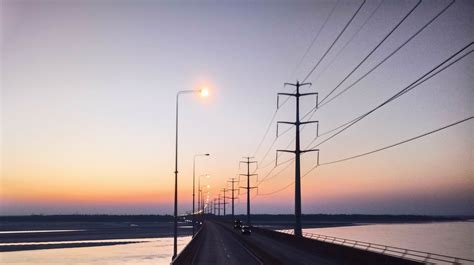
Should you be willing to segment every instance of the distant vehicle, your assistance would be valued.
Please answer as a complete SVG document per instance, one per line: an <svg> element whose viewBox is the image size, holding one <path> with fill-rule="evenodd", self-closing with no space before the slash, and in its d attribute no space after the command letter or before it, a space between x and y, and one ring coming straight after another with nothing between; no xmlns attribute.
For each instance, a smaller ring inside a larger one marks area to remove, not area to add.
<svg viewBox="0 0 474 265"><path fill-rule="evenodd" d="M240 229L242 225L241 221L239 219L235 219L237 220L234 220L234 229Z"/></svg>
<svg viewBox="0 0 474 265"><path fill-rule="evenodd" d="M241 228L241 232L242 234L246 234L251 235L251 230L250 226L246 225L243 225Z"/></svg>

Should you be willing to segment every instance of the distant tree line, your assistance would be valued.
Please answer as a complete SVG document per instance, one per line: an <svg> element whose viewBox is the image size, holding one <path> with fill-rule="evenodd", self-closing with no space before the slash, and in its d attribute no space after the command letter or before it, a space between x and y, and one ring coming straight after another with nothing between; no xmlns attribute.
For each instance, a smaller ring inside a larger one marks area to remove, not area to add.
<svg viewBox="0 0 474 265"><path fill-rule="evenodd" d="M376 215L354 214L306 214L302 215L302 222L333 222L364 223L389 223L412 222L450 221L460 221L472 218L463 216L438 216L416 215ZM74 214L72 215L40 215L18 216L0 216L0 222L173 222L173 216L169 215L90 215ZM288 214L256 214L251 217L252 221L273 222L290 222L294 221L294 215ZM246 215L237 215L234 217L242 220L246 220ZM229 215L225 217L231 218Z"/></svg>
<svg viewBox="0 0 474 265"><path fill-rule="evenodd" d="M15 222L81 222L170 222L174 220L173 216L169 215L90 215L75 214L71 215L39 215L17 216L0 216L0 221Z"/></svg>
<svg viewBox="0 0 474 265"><path fill-rule="evenodd" d="M340 222L363 223L370 223L413 222L447 221L459 221L469 219L465 217L453 216L438 216L416 215L378 215L356 214L302 214L302 222ZM252 221L286 221L290 222L294 221L294 215L286 214L275 215L263 214L252 215ZM247 215L239 215L236 217L244 220Z"/></svg>

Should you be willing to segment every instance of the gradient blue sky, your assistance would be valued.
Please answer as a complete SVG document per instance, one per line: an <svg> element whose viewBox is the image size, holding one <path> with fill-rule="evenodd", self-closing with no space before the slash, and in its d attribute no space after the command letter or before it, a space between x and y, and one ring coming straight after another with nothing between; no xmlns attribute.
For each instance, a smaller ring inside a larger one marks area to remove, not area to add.
<svg viewBox="0 0 474 265"><path fill-rule="evenodd" d="M327 25L301 65L294 71L304 52L336 1L225 1L221 2L121 1L6 1L1 5L1 158L1 214L65 213L171 213L174 163L174 108L176 91L208 85L211 93L208 99L186 95L181 98L180 119L180 211L190 209L191 195L192 158L195 153L211 153L211 158L199 158L196 175L210 173L211 197L215 197L228 179L239 173L238 162L242 156L253 155L276 108L276 92L291 92L291 88L283 88L282 83L302 79L330 44L359 5L359 1L340 1ZM303 179L303 213L474 214L473 123L469 122L412 143L359 159L321 168ZM321 147L321 163L360 153L414 136L470 116L474 115L473 60L471 55L431 80L378 111ZM365 112L391 96L474 39L474 3L459 0L430 26L386 63L345 94L318 111L314 118L320 121L320 132L327 131ZM417 1L384 1L375 14L329 66L336 54L360 27L381 1L369 0L322 64L309 79L314 85L304 91L317 91L324 97L390 30ZM444 1L425 1L348 81L355 80L388 54L450 2ZM253 213L293 213L293 187L271 196L254 195ZM258 194L265 194L283 187L292 181L294 168L290 168L259 186ZM277 120L294 120L294 103L290 101L278 111ZM276 148L283 149L291 139L291 133L279 138L262 165L271 162ZM274 124L255 158L260 161L276 135ZM315 155L311 153L302 159L303 173L314 164ZM315 136L314 127L309 127L302 132L304 146ZM308 98L301 104L304 113L313 106L314 101ZM245 199L241 195L237 210L244 213ZM271 166L257 171L262 178Z"/></svg>

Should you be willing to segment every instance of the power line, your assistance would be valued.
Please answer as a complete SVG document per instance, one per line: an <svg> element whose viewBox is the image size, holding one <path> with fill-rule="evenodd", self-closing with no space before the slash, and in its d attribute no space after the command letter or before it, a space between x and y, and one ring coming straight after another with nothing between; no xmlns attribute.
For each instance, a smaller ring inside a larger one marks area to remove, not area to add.
<svg viewBox="0 0 474 265"><path fill-rule="evenodd" d="M303 81L304 83L315 70L326 56L330 51L348 27L352 22L353 20L364 5L366 1L367 0L363 0L363 1L359 7L356 11L352 16L350 20L349 20L341 31L333 42L326 51L321 57L315 65L306 76Z"/></svg>
<svg viewBox="0 0 474 265"><path fill-rule="evenodd" d="M467 49L474 43L472 42L452 55L441 63L426 73L406 87L398 92L394 95L376 107L355 119L355 120L336 133L326 138L326 139L311 148L315 148L319 146L333 138L349 128L361 120L382 107L387 104L401 96L429 79L456 63L460 60L471 54L474 50L471 50L444 67L440 67L455 57ZM434 72L435 74L429 75ZM437 69L442 68L437 71ZM428 78L424 78L428 76Z"/></svg>
<svg viewBox="0 0 474 265"><path fill-rule="evenodd" d="M338 96L343 93L356 84L377 68L397 52L410 41L422 31L443 13L456 1L453 0L442 10L426 24L421 28L401 45L369 71L341 92L339 93L328 101L323 104L324 105L328 103L334 99ZM366 116L371 113L366 113L356 118L337 127L326 132L320 134L320 136L325 135L346 126L344 129L320 143L317 146L325 142L331 138L345 130ZM453 63L433 74L424 80L410 88L409 90L419 85L443 70L454 63ZM311 118L316 111L316 107L304 115L303 118L312 113ZM258 183L260 184L264 180L272 173L275 168L271 168L273 169ZM265 158L273 145L277 141L275 139L263 158ZM290 128L284 131L280 136L286 133L292 129ZM391 100L393 100L409 91L406 91ZM281 171L271 177L275 177L283 171ZM464 55L463 57L467 56L470 52ZM316 139L315 139L309 144L312 144ZM409 12L411 13L416 6ZM264 167L272 164L270 163ZM456 62L461 59L460 57ZM289 145L294 141L293 140ZM403 21L402 20L399 24Z"/></svg>
<svg viewBox="0 0 474 265"><path fill-rule="evenodd" d="M396 143L380 148L367 152L356 155L349 157L332 161L322 163L321 162L319 166L321 166L333 164L343 162L354 159L369 155L375 153L401 145L429 135L446 129L457 125L470 120L474 118L473 116L461 120L428 132ZM307 172L304 174L306 175L310 173L313 169L317 167L318 166L315 166Z"/></svg>
<svg viewBox="0 0 474 265"><path fill-rule="evenodd" d="M418 0L417 4L403 17L381 41L364 57L354 69L350 71L343 80L339 82L337 86L332 89L320 102L320 104L323 104L326 99L344 83L361 65L379 48L392 34L414 11L417 7L421 4L422 0Z"/></svg>
<svg viewBox="0 0 474 265"><path fill-rule="evenodd" d="M472 50L464 54L460 57L446 65L443 65L464 51L471 46L472 46L473 42L472 42L452 55L441 63L426 73L406 87L384 102L375 108L365 113L354 119L348 123L342 124L346 126L341 130L327 138L321 142L311 148L316 148L344 131L376 110L394 100L430 79L459 61L467 56L473 52ZM271 172L265 176L261 182L266 179ZM313 140L309 145L310 145L315 141ZM275 176L281 173L281 171L277 174L273 176ZM286 188L292 185L292 184L286 187ZM341 126L337 127L340 128Z"/></svg>
<svg viewBox="0 0 474 265"><path fill-rule="evenodd" d="M320 163L320 164L315 166L305 173L302 177L303 178L316 169L321 166L329 165L346 161L358 158L365 156L382 151L404 144L424 137L460 124L468 121L474 118L474 116L472 116L456 122L455 122L445 126L439 128L405 140L367 152L341 159L327 162ZM259 196L266 196L275 194L284 190L293 185L294 181L289 184L279 189L272 192L263 194L259 194Z"/></svg>
<svg viewBox="0 0 474 265"><path fill-rule="evenodd" d="M412 35L404 42L400 45L387 56L363 75L351 84L331 98L325 102L320 103L317 108L321 108L332 101L336 98L338 97L354 86L370 74L395 54L407 44L412 40L420 33L425 29L441 15L453 4L454 4L455 0L453 0L437 14L422 27ZM310 113L316 111L316 109L312 109L311 111L307 113L304 117L305 117Z"/></svg>
<svg viewBox="0 0 474 265"><path fill-rule="evenodd" d="M262 159L260 159L260 163L264 163L263 162L266 158L274 145L279 137L289 132L292 128L290 127L282 133L279 134L281 135L276 135L276 136L270 145L267 149ZM290 98L286 98L281 105L277 106L277 111L286 103L287 103ZM273 161L266 165L262 167L258 166L259 167L255 168L254 172L261 168L263 168L267 167L272 164L273 164L274 160ZM271 126L271 124L269 124L269 125L267 128L266 134L268 134L268 132ZM274 116L271 121L273 122L275 118L275 116ZM294 93L297 91L295 90L292 92ZM310 87L312 86L310 83ZM277 103L278 105L278 101L277 99Z"/></svg>
<svg viewBox="0 0 474 265"><path fill-rule="evenodd" d="M431 78L438 74L450 66L466 56L472 52L472 51L464 55L447 65L443 67L439 70L435 72L428 76L422 76L421 79L416 80L415 82L411 84L410 90L420 85ZM322 136L346 126L349 127L353 124L357 122L366 116L369 113L365 113L337 127L322 133L318 136ZM316 146L314 147L317 147L331 138L336 135L333 135ZM308 147L318 138L316 136L310 143ZM294 139L288 144L287 148L293 143ZM400 94L392 99L393 100L404 94ZM271 172L269 172L266 177L263 178L264 179L268 178L267 177ZM285 130L282 134L287 132L289 130ZM278 172L278 173L273 176L275 176L281 173L282 172ZM407 87L403 89L402 90L402 91L406 89ZM345 127L341 132L346 129ZM270 148L267 152L267 154L270 150ZM435 69L439 67L438 65ZM337 135L339 132L335 134ZM276 160L274 158L274 160L272 162ZM264 166L267 167L268 165Z"/></svg>
<svg viewBox="0 0 474 265"><path fill-rule="evenodd" d="M330 18L333 14L335 10L339 3L339 0L337 0L336 4L334 5L329 14L326 18L324 22L312 40L310 44L304 53L302 57L296 66L291 76L295 76L294 75L301 65L309 52L325 27L328 22Z"/></svg>
<svg viewBox="0 0 474 265"><path fill-rule="evenodd" d="M332 59L325 67L315 78L313 82L314 82L320 78L326 71L336 60L345 49L353 40L360 32L366 25L376 13L380 7L381 7L385 0L382 0L377 6L371 13L359 28L344 45L337 53Z"/></svg>
<svg viewBox="0 0 474 265"><path fill-rule="evenodd" d="M458 61L472 52L471 50L470 52L466 54L462 57L452 62L448 65L437 71L433 73L429 76L425 78L412 87L413 88L420 85L426 81L430 79L441 72L454 63ZM366 114L363 114L359 116L334 128L329 130L325 132L320 133L319 136L322 136L330 133L350 124L364 116ZM315 138L314 140L311 142L314 142Z"/></svg>
<svg viewBox="0 0 474 265"><path fill-rule="evenodd" d="M276 117L278 111L278 107L274 112L270 121L262 138L257 146L257 147L254 153L254 157L257 154L267 135Z"/></svg>
<svg viewBox="0 0 474 265"><path fill-rule="evenodd" d="M337 41L341 36L350 24L360 10L363 6L365 4L366 0L364 0L348 22L343 29L339 34L335 40L313 68L310 72L305 79L306 80L316 68L329 52ZM277 108L273 114L271 119L264 134L264 135L257 146L257 148L254 153L254 157L257 154L261 147L264 141L268 134L272 124L273 123L279 109ZM318 32L312 43L310 45L304 55L302 59L302 61L309 51L309 50L319 36L320 32ZM338 4L336 4L327 19L328 20L334 11L337 5ZM288 102L289 98L288 98L286 99L285 99L281 106L282 106ZM271 149L271 148L275 142L275 140L271 145L269 149ZM326 25L327 20L323 26L320 30ZM287 134L288 131L283 132ZM299 67L300 62L297 67ZM306 115L302 117L304 118Z"/></svg>
<svg viewBox="0 0 474 265"><path fill-rule="evenodd" d="M293 157L277 165L270 170L257 184L258 187L262 182L263 182L276 176L280 174L289 167L289 166L293 164L289 162L291 162L296 159ZM281 170L275 174L271 177L269 179L270 174L278 167L286 164L288 165ZM275 162L275 159L274 160Z"/></svg>

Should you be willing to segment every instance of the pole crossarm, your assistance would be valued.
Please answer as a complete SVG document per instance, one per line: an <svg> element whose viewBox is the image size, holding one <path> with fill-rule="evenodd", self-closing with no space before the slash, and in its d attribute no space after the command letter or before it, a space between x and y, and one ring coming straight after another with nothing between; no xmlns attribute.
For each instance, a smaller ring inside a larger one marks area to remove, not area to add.
<svg viewBox="0 0 474 265"><path fill-rule="evenodd" d="M306 121L304 122L300 122L301 125L313 123L318 123L319 125L319 121Z"/></svg>
<svg viewBox="0 0 474 265"><path fill-rule="evenodd" d="M292 153L296 153L296 150L283 150L279 149L277 150L276 151L275 166L276 168L278 165L278 153L281 152Z"/></svg>
<svg viewBox="0 0 474 265"><path fill-rule="evenodd" d="M296 96L296 94L292 93L277 93L278 96L282 96L280 95L287 96Z"/></svg>
<svg viewBox="0 0 474 265"><path fill-rule="evenodd" d="M319 121L304 121L306 122L301 122L298 124L304 125L314 123L316 123L316 137L319 137Z"/></svg>
<svg viewBox="0 0 474 265"><path fill-rule="evenodd" d="M291 83L284 83L284 86L290 85L291 86L299 87L308 85L312 85L312 83L310 82L306 82L308 83L295 83L297 84Z"/></svg>
<svg viewBox="0 0 474 265"><path fill-rule="evenodd" d="M276 132L276 136L278 139L279 135L279 124L286 124L293 125L297 125L296 122L281 121L277 121Z"/></svg>
<svg viewBox="0 0 474 265"><path fill-rule="evenodd" d="M311 92L309 93L301 93L298 95L302 96L317 95L318 95L318 92Z"/></svg>
<svg viewBox="0 0 474 265"><path fill-rule="evenodd" d="M319 158L320 154L320 150L318 149L309 149L307 150L301 150L301 153L313 152L317 152L317 161L316 166L319 166L320 162L319 163L320 159Z"/></svg>

